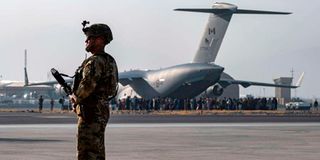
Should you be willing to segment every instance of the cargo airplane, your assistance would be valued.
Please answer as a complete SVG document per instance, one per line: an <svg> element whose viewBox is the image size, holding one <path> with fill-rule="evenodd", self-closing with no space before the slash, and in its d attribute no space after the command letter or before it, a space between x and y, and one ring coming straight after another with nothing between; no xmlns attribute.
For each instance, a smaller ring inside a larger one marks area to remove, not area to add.
<svg viewBox="0 0 320 160"><path fill-rule="evenodd" d="M267 14L286 15L291 13L283 12L263 11L238 9L236 5L225 3L214 3L211 9L175 9L175 11L181 11L205 13L209 13L210 16L197 52L196 53L192 63L187 63L157 70L135 70L119 73L119 81L120 85L117 98L119 99L129 96L133 97L134 96L146 98L160 97L189 98L195 97L208 89L212 88L211 92L218 96L223 93L223 89L232 84L238 84L244 87L248 87L252 85L261 86L295 88L299 87L301 82L300 80L296 86L274 84L240 80L226 79L221 78L224 73L224 68L214 63L229 23L233 14ZM39 84L49 84L47 83L36 83Z"/></svg>

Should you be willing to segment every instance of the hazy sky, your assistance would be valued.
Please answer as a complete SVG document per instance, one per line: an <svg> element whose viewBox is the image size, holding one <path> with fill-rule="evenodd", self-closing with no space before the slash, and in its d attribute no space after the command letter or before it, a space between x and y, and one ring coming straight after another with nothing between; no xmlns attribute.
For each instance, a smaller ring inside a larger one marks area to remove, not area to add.
<svg viewBox="0 0 320 160"><path fill-rule="evenodd" d="M28 49L28 69L30 81L43 81L48 80L48 72L53 67L71 75L85 57L84 44L85 37L81 30L81 20L88 20L92 23L103 22L110 26L114 35L114 39L106 50L116 58L120 71L132 69L157 69L179 64L191 62L196 51L209 15L207 14L195 13L173 12L174 8L210 8L215 1L209 0L71 0L66 1L48 0L10 0L0 2L0 29L1 33L0 40L1 57L0 62L0 75L7 80L23 80L24 54L24 49ZM258 15L234 15L230 24L216 60L217 64L225 67L225 71L236 79L273 83L273 79L282 76L291 76L290 70L294 69L295 82L301 73L305 71L305 78L301 87L297 91L297 96L313 98L320 97L319 74L319 53L320 23L319 19L320 1L316 0L303 1L299 0L230 0L225 2L236 4L240 8L294 12L292 15L284 16ZM256 96L274 96L274 88L251 87L247 89L241 89L241 94L252 94Z"/></svg>

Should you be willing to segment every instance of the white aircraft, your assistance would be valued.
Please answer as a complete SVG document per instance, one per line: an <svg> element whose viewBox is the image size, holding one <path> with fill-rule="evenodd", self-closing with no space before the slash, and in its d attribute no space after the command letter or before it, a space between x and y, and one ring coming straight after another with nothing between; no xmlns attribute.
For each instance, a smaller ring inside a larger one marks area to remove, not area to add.
<svg viewBox="0 0 320 160"><path fill-rule="evenodd" d="M39 94L43 93L51 95L49 94L56 89L52 88L53 87L46 84L45 84L41 86L37 85L38 86L33 86L29 85L29 82L27 72L27 63L26 65L27 59L26 61L27 53L25 49L25 58L24 77L24 81L3 80L0 81L0 86L1 96L4 96L1 94L3 94L8 97L17 96L17 98L21 98L21 97L25 98L29 98L31 97L33 93L37 92ZM33 82L31 83L35 83L37 82Z"/></svg>

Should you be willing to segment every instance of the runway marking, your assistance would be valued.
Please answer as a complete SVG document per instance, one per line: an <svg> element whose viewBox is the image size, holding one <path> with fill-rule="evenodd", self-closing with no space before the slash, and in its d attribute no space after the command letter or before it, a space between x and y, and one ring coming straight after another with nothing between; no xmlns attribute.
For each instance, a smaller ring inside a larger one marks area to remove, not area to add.
<svg viewBox="0 0 320 160"><path fill-rule="evenodd" d="M320 127L320 123L316 122L313 122L309 123L156 123L152 124L148 123L144 124L145 123L127 124L108 124L107 128L161 128L176 127L174 128L181 127ZM9 124L11 125L0 125L0 129L29 128L72 128L76 129L78 125L74 124L23 124L19 124L15 125Z"/></svg>
<svg viewBox="0 0 320 160"><path fill-rule="evenodd" d="M140 123L142 124L112 124L107 127L114 128L150 128L179 127L320 127L320 123L161 123L149 124L151 123L146 124Z"/></svg>
<svg viewBox="0 0 320 160"><path fill-rule="evenodd" d="M36 116L40 118L45 118L50 119L50 118L54 119L58 118L62 118L66 119L64 118L73 119L77 119L75 117L65 116Z"/></svg>
<svg viewBox="0 0 320 160"><path fill-rule="evenodd" d="M27 128L33 129L40 128L76 128L76 124L12 124L8 125L0 125L0 129L6 128L10 129Z"/></svg>
<svg viewBox="0 0 320 160"><path fill-rule="evenodd" d="M53 142L62 142L65 140L61 140L47 139L37 139L31 138L33 139L29 138L0 138L0 142L8 142L13 143L17 142L21 143L19 142L33 143L31 142L35 143L44 142L42 143Z"/></svg>

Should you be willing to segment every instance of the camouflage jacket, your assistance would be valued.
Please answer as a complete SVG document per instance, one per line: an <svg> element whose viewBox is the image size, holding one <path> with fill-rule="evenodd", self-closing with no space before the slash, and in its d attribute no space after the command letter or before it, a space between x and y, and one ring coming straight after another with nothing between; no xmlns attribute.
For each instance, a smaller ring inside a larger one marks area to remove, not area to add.
<svg viewBox="0 0 320 160"><path fill-rule="evenodd" d="M100 54L95 54L91 56L83 62L79 69L81 75L81 79L77 88L73 92L77 97L77 101L76 103L84 105L85 110L96 113L97 111L99 115L105 113L99 113L101 111L101 107L106 107L108 98L116 94L117 90L118 80L118 72L116 63L113 57L106 53L98 53Z"/></svg>

